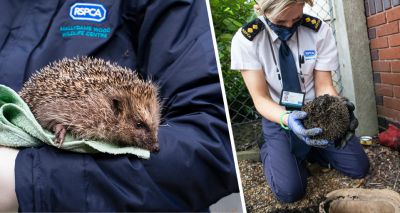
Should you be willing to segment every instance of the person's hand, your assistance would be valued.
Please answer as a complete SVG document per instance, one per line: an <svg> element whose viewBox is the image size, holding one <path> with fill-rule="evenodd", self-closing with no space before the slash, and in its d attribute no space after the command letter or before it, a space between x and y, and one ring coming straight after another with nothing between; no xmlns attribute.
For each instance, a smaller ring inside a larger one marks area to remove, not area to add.
<svg viewBox="0 0 400 213"><path fill-rule="evenodd" d="M355 107L353 103L346 98L342 97L342 99L345 103L347 107L349 112L350 122L349 126L344 137L336 141L335 140L335 144L336 148L344 148L349 140L355 135L355 131L358 126L358 120L355 116L354 113Z"/></svg>
<svg viewBox="0 0 400 213"><path fill-rule="evenodd" d="M322 133L322 129L321 128L317 128L305 129L302 123L301 122L302 119L306 118L307 114L306 112L302 111L294 111L288 115L288 127L302 140L308 145L320 148L323 148L327 146L329 142L327 140L317 139L312 139L309 137L314 136L315 136Z"/></svg>
<svg viewBox="0 0 400 213"><path fill-rule="evenodd" d="M15 162L18 152L18 150L6 147L0 146L0 212L18 212L18 204L16 195L15 184Z"/></svg>

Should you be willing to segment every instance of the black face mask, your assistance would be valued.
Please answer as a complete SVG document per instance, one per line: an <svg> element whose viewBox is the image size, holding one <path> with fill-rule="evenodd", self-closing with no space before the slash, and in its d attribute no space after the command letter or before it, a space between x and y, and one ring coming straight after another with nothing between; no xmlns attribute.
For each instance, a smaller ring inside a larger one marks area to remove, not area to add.
<svg viewBox="0 0 400 213"><path fill-rule="evenodd" d="M300 20L293 24L293 26L289 28L279 25L273 24L268 18L264 16L265 19L269 27L277 34L278 38L282 41L286 41L290 39L292 35L296 32L298 28L301 24L302 20Z"/></svg>

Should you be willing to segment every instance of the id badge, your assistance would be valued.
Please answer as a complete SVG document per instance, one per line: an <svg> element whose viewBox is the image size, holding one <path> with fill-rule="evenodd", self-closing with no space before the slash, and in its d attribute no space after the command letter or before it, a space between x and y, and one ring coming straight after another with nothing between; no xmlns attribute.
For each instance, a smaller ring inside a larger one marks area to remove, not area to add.
<svg viewBox="0 0 400 213"><path fill-rule="evenodd" d="M280 105L291 108L300 108L302 107L304 103L305 93L298 93L294 92L286 91L283 90L281 94L280 101Z"/></svg>

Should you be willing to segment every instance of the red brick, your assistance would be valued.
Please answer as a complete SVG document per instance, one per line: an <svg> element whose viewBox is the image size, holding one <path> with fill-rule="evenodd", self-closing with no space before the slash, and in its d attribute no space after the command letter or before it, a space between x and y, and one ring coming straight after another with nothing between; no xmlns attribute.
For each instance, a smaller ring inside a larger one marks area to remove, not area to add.
<svg viewBox="0 0 400 213"><path fill-rule="evenodd" d="M396 46L400 46L400 34L395 34L397 35L390 35L388 41L389 39L389 44L391 47Z"/></svg>
<svg viewBox="0 0 400 213"><path fill-rule="evenodd" d="M377 106L378 111L378 115L380 115L390 119L390 120L399 121L400 119L400 111L392 109L382 106Z"/></svg>
<svg viewBox="0 0 400 213"><path fill-rule="evenodd" d="M390 22L392 23L382 25L378 27L377 28L377 36L379 37L387 35L395 34L395 33L399 32L399 23L397 22Z"/></svg>
<svg viewBox="0 0 400 213"><path fill-rule="evenodd" d="M394 72L400 72L400 61L392 61L391 64L391 71Z"/></svg>
<svg viewBox="0 0 400 213"><path fill-rule="evenodd" d="M381 13L374 15L367 18L367 23L369 28L376 26L381 25L386 23L386 20L385 13Z"/></svg>
<svg viewBox="0 0 400 213"><path fill-rule="evenodd" d="M384 96L393 97L393 86L391 85L381 84L377 84L376 83L375 88L376 95L380 96Z"/></svg>
<svg viewBox="0 0 400 213"><path fill-rule="evenodd" d="M372 63L373 71L378 72L390 72L391 69L390 64L389 62L381 61L373 61Z"/></svg>
<svg viewBox="0 0 400 213"><path fill-rule="evenodd" d="M394 97L400 98L400 86L393 86L393 89Z"/></svg>
<svg viewBox="0 0 400 213"><path fill-rule="evenodd" d="M384 97L384 106L391 109L400 110L400 99L393 98L389 97Z"/></svg>
<svg viewBox="0 0 400 213"><path fill-rule="evenodd" d="M381 38L371 39L371 44L370 42L371 48L371 49L375 49L384 48L388 47L388 41L387 37L379 37Z"/></svg>
<svg viewBox="0 0 400 213"><path fill-rule="evenodd" d="M396 20L400 20L400 7L395 7L391 9L386 12L386 14L388 22L394 21Z"/></svg>
<svg viewBox="0 0 400 213"><path fill-rule="evenodd" d="M400 47L391 47L393 48L381 49L379 52L379 59L383 60L388 59L400 59Z"/></svg>
<svg viewBox="0 0 400 213"><path fill-rule="evenodd" d="M381 81L381 83L386 84L392 84L398 86L400 86L400 73L380 73Z"/></svg>

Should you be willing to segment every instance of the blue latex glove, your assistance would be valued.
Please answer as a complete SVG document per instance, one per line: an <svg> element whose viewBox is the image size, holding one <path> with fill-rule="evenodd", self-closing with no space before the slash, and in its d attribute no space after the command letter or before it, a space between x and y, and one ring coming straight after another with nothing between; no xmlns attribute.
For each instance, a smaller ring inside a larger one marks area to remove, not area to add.
<svg viewBox="0 0 400 213"><path fill-rule="evenodd" d="M307 114L306 112L302 111L293 111L293 112L289 114L288 121L288 126L297 136L299 138L304 141L307 145L316 147L321 148L323 148L327 146L329 142L327 140L317 139L312 139L309 137L314 136L315 136L322 133L322 129L321 128L317 128L305 129L301 121L302 119L306 118Z"/></svg>

